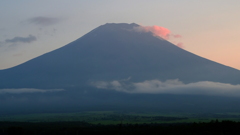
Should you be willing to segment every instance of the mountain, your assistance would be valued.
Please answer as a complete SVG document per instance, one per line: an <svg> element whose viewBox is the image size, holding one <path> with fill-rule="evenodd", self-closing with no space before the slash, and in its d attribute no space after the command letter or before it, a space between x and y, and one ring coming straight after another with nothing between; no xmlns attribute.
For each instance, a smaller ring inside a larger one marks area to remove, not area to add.
<svg viewBox="0 0 240 135"><path fill-rule="evenodd" d="M22 64L12 68L0 71L0 88L57 88L80 87L87 84L92 81L104 81L124 79L131 77L131 81L141 81L153 79L158 79L163 81L169 79L178 79L184 82L210 81L234 84L239 83L240 74L239 70L234 69L217 63L198 56L182 49L165 40L155 37L150 33L143 33L132 31L133 27L137 27L137 24L105 24L93 30L87 34L73 42L63 47L28 61Z"/></svg>
<svg viewBox="0 0 240 135"><path fill-rule="evenodd" d="M51 100L57 107L66 106L72 106L80 104L86 107L90 105L97 106L102 106L106 105L113 106L117 104L124 106L140 106L144 104L140 99L147 98L146 106L150 107L152 102L160 101L159 97L166 102L170 99L169 95L149 94L131 94L113 91L100 90L91 84L98 81L107 82L115 80L128 80L133 83L142 82L148 80L157 80L164 81L177 79L186 84L204 81L224 83L235 85L239 83L240 77L240 71L218 63L209 60L201 57L182 49L163 39L154 36L149 32L138 32L134 31L134 27L140 26L136 24L124 24L126 23L116 24L113 23L100 26L78 39L60 48L30 60L15 67L3 70L0 70L0 90L16 89L15 94L17 90L30 88L35 90L58 90L63 89L64 91L57 94L45 91L40 94L34 93L30 94L26 92L15 96L17 98L15 103L5 94L0 94L5 104L1 106L7 108L22 99L22 103L26 103L24 100L29 100L37 102L36 104L28 103L27 104L32 107L38 105L45 105L47 101ZM166 109L174 102L170 101L168 105L164 105ZM66 101L65 103L59 102L58 98ZM37 101L32 97L42 97ZM191 95L186 102L192 101ZM201 103L200 100L195 102ZM183 99L180 96L179 100ZM199 96L197 99L201 99Z"/></svg>

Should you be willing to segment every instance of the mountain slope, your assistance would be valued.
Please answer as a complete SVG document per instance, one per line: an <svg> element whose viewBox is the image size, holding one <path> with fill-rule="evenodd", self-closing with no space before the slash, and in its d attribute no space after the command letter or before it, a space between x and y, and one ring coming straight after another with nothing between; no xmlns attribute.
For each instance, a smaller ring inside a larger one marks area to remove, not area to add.
<svg viewBox="0 0 240 135"><path fill-rule="evenodd" d="M178 79L183 82L210 81L235 84L239 83L240 71L217 63L198 56L184 50L176 46L165 40L155 37L150 33L141 33L133 31L133 27L139 26L136 24L105 24L93 30L87 34L73 42L63 47L38 57L12 68L0 71L0 88L57 88L80 87L84 85L88 85L91 81L104 81L124 79L130 77L131 77L131 81L142 81L152 79L158 79L163 81L169 79Z"/></svg>

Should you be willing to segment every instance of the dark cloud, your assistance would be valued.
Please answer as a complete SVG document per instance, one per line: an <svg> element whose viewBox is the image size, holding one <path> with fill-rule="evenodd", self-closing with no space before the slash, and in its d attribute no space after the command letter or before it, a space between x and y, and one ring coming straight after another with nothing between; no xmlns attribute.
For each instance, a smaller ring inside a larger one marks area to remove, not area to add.
<svg viewBox="0 0 240 135"><path fill-rule="evenodd" d="M217 82L203 81L185 84L177 79L173 80L168 80L164 82L159 80L148 80L141 82L132 83L125 81L120 81L116 80L108 82L104 81L101 81L92 83L95 87L103 89L110 89L123 92L130 93L155 93L176 94L181 94L202 95L206 95L225 96L240 97L240 85L234 85L223 83Z"/></svg>
<svg viewBox="0 0 240 135"><path fill-rule="evenodd" d="M15 37L11 39L6 39L5 42L8 43L14 43L19 42L26 43L30 43L37 40L37 38L35 36L31 35L27 36L29 37Z"/></svg>
<svg viewBox="0 0 240 135"><path fill-rule="evenodd" d="M49 17L45 17L39 16L40 17L35 17L28 19L29 22L37 25L44 26L52 25L57 23L62 20L58 18Z"/></svg>
<svg viewBox="0 0 240 135"><path fill-rule="evenodd" d="M17 89L0 89L0 94L11 93L9 94L14 94L29 93L37 93L35 92L41 93L50 92L54 92L65 91L62 89L42 89L28 88L21 88Z"/></svg>

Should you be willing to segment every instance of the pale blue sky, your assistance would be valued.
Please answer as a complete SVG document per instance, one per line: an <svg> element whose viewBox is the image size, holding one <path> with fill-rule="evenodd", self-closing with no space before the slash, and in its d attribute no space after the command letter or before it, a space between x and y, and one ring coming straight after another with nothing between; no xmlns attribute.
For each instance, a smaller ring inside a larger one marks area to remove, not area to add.
<svg viewBox="0 0 240 135"><path fill-rule="evenodd" d="M149 0L123 0L119 1L109 0L40 0L23 0L19 1L9 0L5 1L1 0L0 5L0 69L8 68L16 65L47 52L60 47L80 37L95 28L106 23L137 23L146 26L158 25L169 29L172 33L182 35L181 41L184 45L184 49L201 56L221 63L232 67L240 69L240 53L237 51L240 50L240 22L240 0ZM174 43L176 41L169 41ZM22 40L27 39L28 41Z"/></svg>

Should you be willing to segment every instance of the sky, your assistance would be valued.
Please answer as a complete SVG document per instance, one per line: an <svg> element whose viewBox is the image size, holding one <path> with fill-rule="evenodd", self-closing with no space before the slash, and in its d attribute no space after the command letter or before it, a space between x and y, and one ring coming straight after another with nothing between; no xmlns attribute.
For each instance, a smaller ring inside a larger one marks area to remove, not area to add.
<svg viewBox="0 0 240 135"><path fill-rule="evenodd" d="M36 0L23 0L19 1L7 0L8 1L0 0L0 69L5 69L15 66L45 53L61 47L77 39L97 27L106 23L136 23L149 28L155 26L168 29L178 39L166 39L173 43L188 51L203 57L220 63L240 70L240 38L238 37L240 34L240 0L149 0L123 0L119 1L107 0Z"/></svg>

